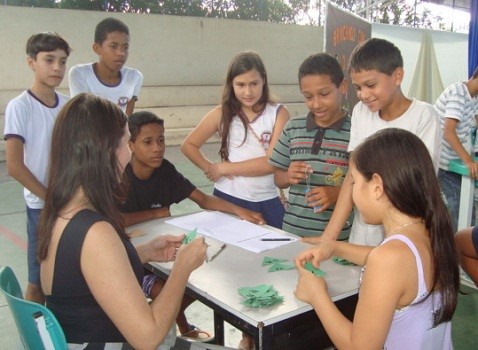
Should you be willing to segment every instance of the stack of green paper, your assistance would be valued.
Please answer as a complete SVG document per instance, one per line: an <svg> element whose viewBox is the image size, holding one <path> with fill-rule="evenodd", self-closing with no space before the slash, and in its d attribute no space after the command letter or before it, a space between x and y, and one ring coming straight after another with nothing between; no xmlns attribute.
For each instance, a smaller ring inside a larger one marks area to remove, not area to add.
<svg viewBox="0 0 478 350"><path fill-rule="evenodd" d="M243 287L238 289L239 294L245 299L242 304L249 307L258 308L262 308L271 306L275 304L283 301L283 297L278 295L277 291L273 287L272 285L260 285L255 287Z"/></svg>
<svg viewBox="0 0 478 350"><path fill-rule="evenodd" d="M305 264L304 268L307 270L311 272L315 275L322 277L326 275L326 273L320 269L314 267L312 263L309 261Z"/></svg>
<svg viewBox="0 0 478 350"><path fill-rule="evenodd" d="M197 228L195 228L195 229L186 234L182 242L182 244L188 245L186 244L188 244L193 240L196 238L197 230Z"/></svg>
<svg viewBox="0 0 478 350"><path fill-rule="evenodd" d="M331 260L340 265L349 266L355 266L355 264L347 260L337 256L334 256Z"/></svg>

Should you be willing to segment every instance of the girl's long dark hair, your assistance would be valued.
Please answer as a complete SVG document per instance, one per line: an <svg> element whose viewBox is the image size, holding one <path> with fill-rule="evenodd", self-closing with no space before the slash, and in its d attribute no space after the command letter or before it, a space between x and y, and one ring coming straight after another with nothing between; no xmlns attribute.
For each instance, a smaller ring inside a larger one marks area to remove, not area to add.
<svg viewBox="0 0 478 350"><path fill-rule="evenodd" d="M119 182L121 175L116 154L120 141L124 134L127 119L122 110L111 102L91 94L79 94L68 102L60 111L53 130L47 192L45 204L40 221L39 234L38 257L40 261L46 259L54 225L62 208L72 199L78 189L82 189L89 205L108 220L118 232L126 237L122 218L117 206L117 201L120 189Z"/></svg>
<svg viewBox="0 0 478 350"><path fill-rule="evenodd" d="M257 53L251 51L247 51L238 54L233 58L229 66L223 91L221 104L222 108L222 112L220 129L221 141L221 147L219 153L222 160L228 160L229 129L233 118L237 115L241 120L245 129L245 135L247 136L248 129L247 125L249 122L245 116L241 113L241 105L235 95L233 85L233 79L237 76L252 70L256 70L262 78L264 83L263 88L262 95L260 99L253 108L254 112L261 113L265 109L268 102L271 102L266 70L263 62L261 58Z"/></svg>
<svg viewBox="0 0 478 350"><path fill-rule="evenodd" d="M376 172L383 180L384 190L392 205L401 212L410 216L422 218L430 236L434 273L432 291L437 285L442 298L443 306L442 313L435 318L435 325L445 322L450 321L456 308L459 289L459 263L453 237L454 233L449 214L442 198L433 163L429 153L425 145L417 136L410 132L402 129L390 128L379 131L371 136L352 153L352 159L358 172L364 176L368 182Z"/></svg>

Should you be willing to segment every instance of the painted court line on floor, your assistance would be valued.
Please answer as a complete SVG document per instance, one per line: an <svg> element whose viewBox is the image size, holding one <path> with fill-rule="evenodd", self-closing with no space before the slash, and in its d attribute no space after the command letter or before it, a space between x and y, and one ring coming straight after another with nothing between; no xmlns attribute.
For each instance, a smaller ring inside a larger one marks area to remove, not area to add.
<svg viewBox="0 0 478 350"><path fill-rule="evenodd" d="M1 235L24 251L27 251L27 242L16 234L5 227L0 225L0 237Z"/></svg>

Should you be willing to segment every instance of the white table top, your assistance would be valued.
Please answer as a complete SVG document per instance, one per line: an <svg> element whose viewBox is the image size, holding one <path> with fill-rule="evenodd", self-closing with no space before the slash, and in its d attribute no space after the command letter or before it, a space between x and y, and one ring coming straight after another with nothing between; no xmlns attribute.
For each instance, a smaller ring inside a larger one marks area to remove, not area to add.
<svg viewBox="0 0 478 350"><path fill-rule="evenodd" d="M261 323L266 326L303 313L311 310L311 306L295 298L293 294L297 283L297 273L296 269L273 272L267 272L270 265L262 266L262 261L265 256L290 259L285 263L293 264L295 256L311 245L300 242L294 242L287 245L260 253L255 253L230 245L211 262L205 263L191 274L188 285L192 290L226 310L247 322L255 326ZM357 293L360 273L360 268L355 266L343 266L331 261L324 261L320 267L326 274L325 279L327 283L329 294L334 302ZM271 284L279 294L284 297L284 301L270 307L257 309L248 307L241 304L242 298L237 291L239 287L253 287L261 284ZM169 218L162 219L154 220L128 227L127 232L137 228L146 231L147 235L133 239L133 244L140 244L148 241L157 235L166 234L179 235L188 231L164 222ZM165 271L169 271L174 263L151 263Z"/></svg>

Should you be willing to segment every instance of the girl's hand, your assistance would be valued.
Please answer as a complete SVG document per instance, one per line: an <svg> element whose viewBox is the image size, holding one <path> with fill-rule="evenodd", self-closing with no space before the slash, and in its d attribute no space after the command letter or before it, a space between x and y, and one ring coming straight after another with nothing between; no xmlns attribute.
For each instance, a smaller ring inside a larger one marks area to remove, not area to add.
<svg viewBox="0 0 478 350"><path fill-rule="evenodd" d="M149 242L149 246L150 252L149 257L149 261L166 262L174 260L177 252L179 248L184 237L184 235L179 236L165 235L156 238Z"/></svg>
<svg viewBox="0 0 478 350"><path fill-rule="evenodd" d="M336 186L319 186L317 187L312 187L310 191L305 194L306 201L309 207L315 207L319 205L320 209L314 211L319 213L324 211L332 205L336 203L340 190L340 186L334 187Z"/></svg>
<svg viewBox="0 0 478 350"><path fill-rule="evenodd" d="M337 241L325 241L312 248L306 250L297 255L295 259L295 263L297 267L303 267L306 263L306 262L310 261L314 267L319 268L320 266L320 262L326 260L330 259L334 254L334 248Z"/></svg>
<svg viewBox="0 0 478 350"><path fill-rule="evenodd" d="M241 218L242 219L260 225L265 224L265 220L262 215L261 213L255 212L244 208L238 207L235 210L234 214Z"/></svg>
<svg viewBox="0 0 478 350"><path fill-rule="evenodd" d="M178 251L175 264L178 264L183 267L187 269L189 273L190 273L202 265L206 258L206 254L207 246L204 237L198 237L188 244L186 245L182 245Z"/></svg>
<svg viewBox="0 0 478 350"><path fill-rule="evenodd" d="M210 181L215 182L224 176L232 180L232 176L227 175L226 170L226 166L227 162L219 162L217 163L212 163L204 172L206 176Z"/></svg>
<svg viewBox="0 0 478 350"><path fill-rule="evenodd" d="M294 161L290 163L287 173L288 173L288 179L290 184L297 184L304 181L308 175L309 177L312 172L313 172L312 168L305 162L301 161Z"/></svg>
<svg viewBox="0 0 478 350"><path fill-rule="evenodd" d="M325 280L321 277L315 275L311 272L307 270L300 265L298 265L297 268L299 276L295 292L294 293L295 297L307 303L312 304L317 298L321 293L327 293L327 286Z"/></svg>

